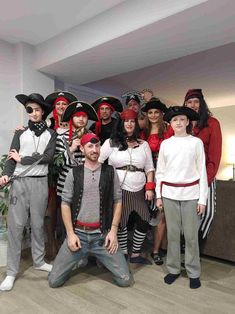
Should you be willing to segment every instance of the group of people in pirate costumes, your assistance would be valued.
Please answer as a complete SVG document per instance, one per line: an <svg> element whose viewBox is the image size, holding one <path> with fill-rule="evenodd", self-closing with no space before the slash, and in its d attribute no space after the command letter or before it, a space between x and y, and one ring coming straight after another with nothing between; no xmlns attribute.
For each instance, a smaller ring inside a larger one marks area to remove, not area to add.
<svg viewBox="0 0 235 314"><path fill-rule="evenodd" d="M61 269L61 260L58 256L54 273L51 266L44 261L44 250L43 222L46 206L48 216L54 217L50 222L48 241L55 245L56 210L66 201L65 189L68 185L67 179L76 167L83 167L84 161L89 164L89 156L84 155L84 145L101 145L98 162L111 165L115 170L121 194L122 213L119 220L115 218L110 230L115 228L120 249L126 261L149 265L153 262L141 254L144 241L149 228L150 216L149 203L156 204L150 208L160 213L160 219L155 229L154 242L151 256L156 265L163 265L163 255L161 251L161 244L166 232L168 242L166 266L169 272L164 279L165 283L172 284L180 274L180 236L183 232L185 239L185 265L190 281L190 288L198 288L200 284L200 267L198 233L201 240L206 238L215 212L215 179L221 156L222 137L219 123L210 112L200 89L189 90L186 95L183 106L175 106L168 108L146 88L140 93L129 93L125 95L127 109L123 110L122 102L115 97L100 97L92 105L78 100L76 96L66 91L55 92L44 98L38 94L15 96L25 107L29 117L28 127L15 132L4 171L0 181L1 186L12 180L8 218L8 251L7 276L0 286L0 290L11 290L19 269L22 231L30 214L32 234L32 253L34 268L52 273L48 283L53 287L63 284L66 279L61 280L56 277L57 269ZM130 273L119 255L125 276L115 280L121 286L130 285ZM93 233L103 225L102 221L96 226L77 221L77 228ZM134 229L131 247L127 246L129 229ZM49 195L47 182L48 164L53 164L49 168ZM88 120L95 121L88 130ZM110 251L118 255L117 248ZM116 246L113 236L110 243ZM68 273L60 275L67 279ZM46 120L51 111L53 116ZM95 172L92 171L93 178L95 183ZM103 262L108 269L109 263ZM209 198L207 196L209 185Z"/></svg>

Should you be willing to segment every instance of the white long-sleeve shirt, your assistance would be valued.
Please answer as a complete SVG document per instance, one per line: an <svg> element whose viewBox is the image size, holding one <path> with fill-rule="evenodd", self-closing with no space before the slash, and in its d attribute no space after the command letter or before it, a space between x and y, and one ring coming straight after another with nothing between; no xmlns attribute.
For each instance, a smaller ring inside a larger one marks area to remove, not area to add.
<svg viewBox="0 0 235 314"><path fill-rule="evenodd" d="M137 171L133 172L124 170L117 169L117 172L121 186L121 188L132 192L136 192L142 190L146 182L146 174L151 171L155 171L153 164L152 158L152 154L149 146L147 142L143 141L138 147L134 148L129 148L124 151L119 151L117 147L110 147L110 139L107 139L102 146L100 155L99 160L102 164L108 157L108 163L115 168L122 167L128 165L133 165L139 168L144 170L144 172Z"/></svg>
<svg viewBox="0 0 235 314"><path fill-rule="evenodd" d="M188 135L184 137L178 137L174 136L162 142L158 158L156 174L156 192L157 198L164 197L180 201L198 199L198 203L201 204L206 205L208 190L204 148L201 139ZM197 180L200 180L198 184L186 187L176 187L163 184L161 189L161 182L165 182L179 184L191 183Z"/></svg>

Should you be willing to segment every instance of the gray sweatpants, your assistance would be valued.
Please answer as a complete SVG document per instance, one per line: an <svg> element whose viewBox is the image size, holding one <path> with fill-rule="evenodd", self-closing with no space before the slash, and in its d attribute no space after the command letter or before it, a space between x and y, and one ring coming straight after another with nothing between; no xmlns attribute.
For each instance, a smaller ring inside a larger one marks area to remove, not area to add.
<svg viewBox="0 0 235 314"><path fill-rule="evenodd" d="M195 278L200 277L201 268L200 265L199 249L198 240L198 235L199 223L200 219L197 213L197 208L198 200L178 201L166 198L163 198L164 210L166 219L167 231L168 246L167 251L167 260L166 265L170 273L175 274L179 274L181 271L181 262L180 241L181 231L183 230L184 235L185 239L185 267L189 278Z"/></svg>
<svg viewBox="0 0 235 314"><path fill-rule="evenodd" d="M7 263L7 275L14 276L18 273L21 254L21 247L23 230L27 222L30 213L31 239L31 247L34 266L39 267L44 264L44 254L45 249L44 238L44 217L48 200L48 188L47 177L23 177L15 180L12 185L10 192L10 204L8 214L8 240Z"/></svg>

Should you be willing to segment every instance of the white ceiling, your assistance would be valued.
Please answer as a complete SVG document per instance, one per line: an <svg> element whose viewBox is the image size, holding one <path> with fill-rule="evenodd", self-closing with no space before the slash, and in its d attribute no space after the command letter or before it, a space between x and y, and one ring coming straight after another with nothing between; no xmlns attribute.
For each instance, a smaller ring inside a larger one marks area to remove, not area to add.
<svg viewBox="0 0 235 314"><path fill-rule="evenodd" d="M205 50L227 44L235 41L235 0L210 0L201 4L163 18L158 18L157 21L135 30L102 43L93 47L82 50L78 53L45 66L40 68L41 71L55 76L60 80L78 84L84 84L88 83L138 69L157 64ZM173 1L176 8L178 1Z"/></svg>
<svg viewBox="0 0 235 314"><path fill-rule="evenodd" d="M209 107L212 108L230 106L235 106L235 90L234 86L235 78L235 43L231 43L226 45L211 49L184 57L165 62L152 66L118 75L102 80L87 84L85 86L95 90L103 91L103 94L110 94L120 96L125 92L129 90L141 90L146 87L152 89L155 95L157 96L168 105L178 104L182 105L186 91L192 88L202 88Z"/></svg>
<svg viewBox="0 0 235 314"><path fill-rule="evenodd" d="M225 45L228 52L231 43L234 53L235 31L235 0L106 0L70 0L66 2L51 0L0 0L1 9L0 22L0 38L11 43L25 42L35 46L36 55L35 68L62 81L104 90L113 90L118 94L125 89L151 87L159 96L159 90L156 85L160 86L170 102L175 101L180 102L182 97L181 91L189 87L198 87L209 88L211 96L215 96L223 87L227 94L231 91L232 86L228 89L226 84L234 82L232 73L235 65L231 54L227 55L231 60L225 65L226 71L230 71L230 75L226 76L220 63L220 73L227 77L223 82L216 77L213 69L217 64L210 63L211 68L205 71L207 60L204 60L203 67L198 74L198 80L193 79L194 69L189 63L181 62L188 69L183 73L177 72L172 73L167 67L174 69L180 58ZM167 75L173 75L175 79L167 87ZM223 62L217 60L215 51L212 55L216 62ZM196 58L200 69L200 55ZM190 57L188 62L195 62ZM161 71L162 75L158 75L157 71ZM190 86L189 82L198 86ZM214 81L218 82L212 87ZM232 100L228 98L227 104Z"/></svg>
<svg viewBox="0 0 235 314"><path fill-rule="evenodd" d="M38 44L55 36L77 25L82 23L107 10L125 1L126 0L70 0L66 1L56 0L0 0L0 6L1 10L0 19L0 38L11 43L24 42L34 45Z"/></svg>

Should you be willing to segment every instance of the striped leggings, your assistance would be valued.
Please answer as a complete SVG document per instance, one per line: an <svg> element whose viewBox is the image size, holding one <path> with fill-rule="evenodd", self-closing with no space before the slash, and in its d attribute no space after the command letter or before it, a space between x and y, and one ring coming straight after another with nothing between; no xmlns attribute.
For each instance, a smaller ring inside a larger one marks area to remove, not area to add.
<svg viewBox="0 0 235 314"><path fill-rule="evenodd" d="M216 181L215 178L209 187L207 203L206 209L204 214L202 218L199 230L200 238L204 239L208 235L216 210Z"/></svg>
<svg viewBox="0 0 235 314"><path fill-rule="evenodd" d="M128 222L129 223L134 224L136 228L135 229L133 237L132 253L140 253L142 245L145 239L149 226L148 222L145 221L141 219L141 218L137 213L133 211L129 217ZM117 235L119 244L124 254L128 254L128 232L127 227L122 228L124 229L119 230Z"/></svg>

